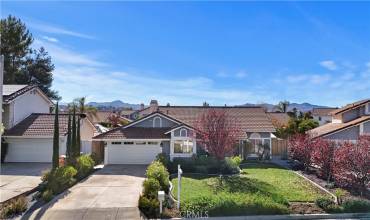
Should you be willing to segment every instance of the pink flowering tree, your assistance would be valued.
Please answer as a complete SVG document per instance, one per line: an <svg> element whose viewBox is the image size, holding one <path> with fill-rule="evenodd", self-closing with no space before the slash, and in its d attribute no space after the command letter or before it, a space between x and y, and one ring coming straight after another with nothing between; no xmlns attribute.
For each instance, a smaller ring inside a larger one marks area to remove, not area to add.
<svg viewBox="0 0 370 220"><path fill-rule="evenodd" d="M312 162L311 159L314 143L313 145L313 140L309 135L305 134L296 134L291 137L288 142L288 149L290 158L299 161L304 167L305 171L307 171Z"/></svg>
<svg viewBox="0 0 370 220"><path fill-rule="evenodd" d="M196 127L198 131L197 135L197 139L209 154L215 157L219 160L221 160L235 149L235 145L237 142L238 129L236 129L235 121L232 120L228 115L226 110L222 109L209 109L204 112L198 119Z"/></svg>
<svg viewBox="0 0 370 220"><path fill-rule="evenodd" d="M349 187L358 191L362 192L366 191L366 188L370 186L370 137L369 136L361 136L356 143L348 142L348 141L341 144L340 145L335 152L334 157L334 163L333 170L334 178L337 184L343 187Z"/></svg>
<svg viewBox="0 0 370 220"><path fill-rule="evenodd" d="M322 178L326 179L329 181L331 180L334 161L334 154L336 147L335 143L332 141L326 139L320 138L318 138L312 141L313 147L313 151L311 156L311 160L314 165L318 167L318 171L319 171L318 175Z"/></svg>

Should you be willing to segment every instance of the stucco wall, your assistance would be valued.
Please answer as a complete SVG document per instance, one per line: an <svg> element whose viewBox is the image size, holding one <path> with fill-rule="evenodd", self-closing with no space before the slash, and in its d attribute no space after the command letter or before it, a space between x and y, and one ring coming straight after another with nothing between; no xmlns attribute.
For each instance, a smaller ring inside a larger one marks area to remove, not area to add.
<svg viewBox="0 0 370 220"><path fill-rule="evenodd" d="M360 113L359 109L354 109L343 113L343 123L353 120L359 117Z"/></svg>
<svg viewBox="0 0 370 220"><path fill-rule="evenodd" d="M326 138L334 140L357 140L359 136L359 126L355 126L350 128L349 128L342 131L337 132L326 136L324 137Z"/></svg>
<svg viewBox="0 0 370 220"><path fill-rule="evenodd" d="M10 121L11 121L10 125L13 126L15 125L27 117L32 113L49 113L50 111L50 104L46 99L41 96L37 89L36 89L29 91L23 95L18 97L14 100L14 114L13 119L12 117Z"/></svg>
<svg viewBox="0 0 370 220"><path fill-rule="evenodd" d="M162 127L172 127L176 125L177 124L163 117L159 116L155 116L150 118L149 118L145 120L134 125L132 126L137 127L153 127L153 122L154 118L159 117L161 118L162 122Z"/></svg>
<svg viewBox="0 0 370 220"><path fill-rule="evenodd" d="M10 128L10 118L14 117L10 114L13 112L9 110L12 108L12 104L5 104L7 105L3 105L2 121L5 128L6 129Z"/></svg>
<svg viewBox="0 0 370 220"><path fill-rule="evenodd" d="M94 135L94 128L92 124L87 121L87 119L85 119L81 121L81 140L85 141L89 140L90 142L91 140Z"/></svg>

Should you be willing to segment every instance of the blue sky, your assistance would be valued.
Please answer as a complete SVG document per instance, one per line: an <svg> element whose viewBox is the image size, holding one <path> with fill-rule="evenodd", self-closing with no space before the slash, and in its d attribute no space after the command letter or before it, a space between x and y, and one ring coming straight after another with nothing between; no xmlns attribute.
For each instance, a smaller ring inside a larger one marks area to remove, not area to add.
<svg viewBox="0 0 370 220"><path fill-rule="evenodd" d="M118 99L132 103L147 103L152 99L156 99L163 104L169 103L179 105L200 105L204 100L213 105L229 105L266 102L276 103L280 100L288 100L292 102L308 102L321 105L340 106L353 101L370 97L370 3L320 2L305 3L299 2L271 2L267 3L251 2L226 3L220 2L104 2L55 2L7 1L2 3L2 17L12 14L22 19L30 29L35 39L34 47L44 46L51 56L56 67L54 74L54 89L58 90L64 102L71 101L74 97L87 96L89 101L109 101Z"/></svg>

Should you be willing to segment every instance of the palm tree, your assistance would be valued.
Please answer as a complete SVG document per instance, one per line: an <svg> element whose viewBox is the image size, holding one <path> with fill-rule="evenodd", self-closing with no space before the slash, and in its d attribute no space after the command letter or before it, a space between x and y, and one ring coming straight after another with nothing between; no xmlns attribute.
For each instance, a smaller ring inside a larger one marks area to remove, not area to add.
<svg viewBox="0 0 370 220"><path fill-rule="evenodd" d="M79 98L75 98L74 101L78 107L79 113L82 114L90 114L96 116L97 110L97 108L95 107L86 105L86 97L81 97Z"/></svg>
<svg viewBox="0 0 370 220"><path fill-rule="evenodd" d="M284 113L286 113L289 105L290 104L289 101L283 100L285 101L280 101L277 106L278 110Z"/></svg>

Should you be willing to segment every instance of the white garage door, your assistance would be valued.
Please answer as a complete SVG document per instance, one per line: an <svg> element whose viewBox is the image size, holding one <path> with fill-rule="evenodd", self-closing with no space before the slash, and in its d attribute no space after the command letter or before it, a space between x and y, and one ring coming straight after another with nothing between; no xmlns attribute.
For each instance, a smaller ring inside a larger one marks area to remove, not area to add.
<svg viewBox="0 0 370 220"><path fill-rule="evenodd" d="M6 155L5 162L51 162L52 158L52 154L53 148L52 138L39 138L41 139L33 138L26 139L20 138L15 138L13 139L7 138L8 146L7 154ZM61 141L59 146L60 154L65 154L65 143Z"/></svg>
<svg viewBox="0 0 370 220"><path fill-rule="evenodd" d="M126 144L125 145L123 141L121 144L108 144L106 154L107 152L107 163L110 164L150 164L155 158L158 154L162 152L162 150L159 143L152 144L144 143L134 143Z"/></svg>

